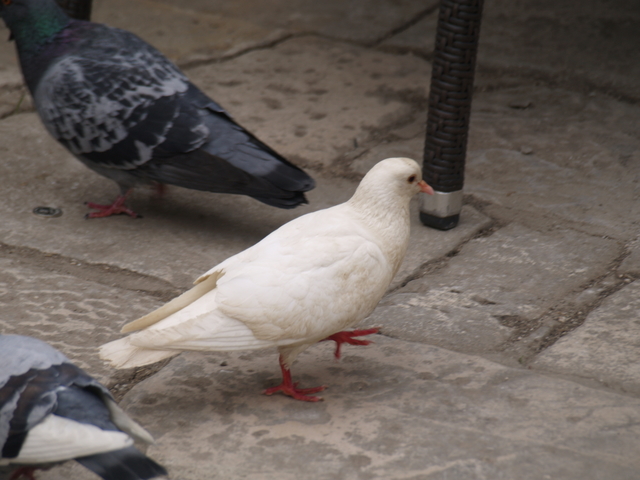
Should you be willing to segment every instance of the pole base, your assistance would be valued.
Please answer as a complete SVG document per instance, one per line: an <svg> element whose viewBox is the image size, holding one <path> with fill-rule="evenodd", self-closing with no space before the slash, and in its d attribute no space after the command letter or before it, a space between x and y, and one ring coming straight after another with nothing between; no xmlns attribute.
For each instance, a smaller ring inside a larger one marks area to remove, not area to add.
<svg viewBox="0 0 640 480"><path fill-rule="evenodd" d="M440 230L449 230L455 227L459 223L460 214L458 214L442 218L440 217L422 212L420 212L420 219L423 225Z"/></svg>

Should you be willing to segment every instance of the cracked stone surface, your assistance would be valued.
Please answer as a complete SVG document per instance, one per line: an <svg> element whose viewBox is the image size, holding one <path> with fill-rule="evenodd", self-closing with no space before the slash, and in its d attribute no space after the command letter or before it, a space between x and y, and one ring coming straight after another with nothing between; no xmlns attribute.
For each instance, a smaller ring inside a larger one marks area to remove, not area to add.
<svg viewBox="0 0 640 480"><path fill-rule="evenodd" d="M412 204L411 233L409 246L403 262L390 286L390 290L394 290L399 287L410 278L414 276L422 277L422 270L425 264L436 260L452 251L461 244L465 243L481 230L488 227L491 223L491 219L469 206L464 206L461 214L462 218L457 228L446 232L434 230L425 231L419 220L417 199L413 199Z"/></svg>
<svg viewBox="0 0 640 480"><path fill-rule="evenodd" d="M493 204L490 211L506 219L516 219L520 222L553 221L559 225L571 225L588 233L623 239L635 238L637 232L640 194L640 139L636 133L640 123L635 107L600 95L586 96L558 89L523 87L479 94L475 100L470 139L471 151L467 162L465 191ZM532 103L525 109L513 108L508 105L524 103Z"/></svg>
<svg viewBox="0 0 640 480"><path fill-rule="evenodd" d="M635 275L640 275L640 237L631 241L629 247L630 249L630 253L623 261L620 267L620 271L624 273Z"/></svg>
<svg viewBox="0 0 640 480"><path fill-rule="evenodd" d="M237 53L241 51L275 41L284 36L285 32L281 29L265 28L243 18L231 18L217 10L205 11L195 8L186 8L182 2L161 2L150 0L109 0L94 2L93 15L94 21L131 31L150 43L173 61L181 64L219 58ZM145 15L145 22L140 21L141 15Z"/></svg>
<svg viewBox="0 0 640 480"><path fill-rule="evenodd" d="M437 4L437 0L429 0L425 2L413 2L409 0L354 0L347 3L339 0L332 0L320 2L312 0L275 0L270 2L268 8L256 8L256 4L250 0L242 0L231 2L216 0L192 0L189 4L189 9L207 13L221 14L226 18L239 19L269 28L281 28L293 33L301 32L318 34L344 40L371 43L383 38L395 29L401 27L423 11L433 9ZM174 0L157 0L168 5L181 5Z"/></svg>
<svg viewBox="0 0 640 480"><path fill-rule="evenodd" d="M432 55L434 51L439 10L437 8L435 11L426 16L415 24L393 36L386 39L380 44L380 48L390 51L411 51L426 56Z"/></svg>
<svg viewBox="0 0 640 480"><path fill-rule="evenodd" d="M327 169L341 155L348 153L367 141L373 132L393 127L400 122L411 121L416 114L412 103L417 99L424 102L428 92L428 83L424 80L430 76L430 66L425 62L409 56L398 56L312 37L290 39L267 51L250 52L237 59L213 66L199 67L189 71L190 78L232 113L235 119L256 133L261 138L268 138L271 145L284 155L302 165Z"/></svg>
<svg viewBox="0 0 640 480"><path fill-rule="evenodd" d="M71 273L65 274L44 268L39 261L33 262L25 261L6 248L0 251L0 331L4 334L17 334L33 336L49 343L60 350L79 366L92 374L99 380L105 382L116 372L98 359L96 353L97 347L106 342L118 338L120 328L127 319L134 319L163 304L160 300L117 285L107 285L79 278ZM69 270L83 267L77 264L69 264Z"/></svg>
<svg viewBox="0 0 640 480"><path fill-rule="evenodd" d="M184 478L299 478L312 472L317 479L349 478L524 479L557 478L569 479L634 478L640 465L634 454L640 416L638 399L590 389L579 384L501 365L480 358L455 353L435 347L378 336L373 346L347 347L342 363L332 360L333 346L319 343L301 355L293 368L293 375L304 385L328 384L323 403L309 404L280 396L268 397L260 395L260 390L277 382L279 376L275 352L216 354L187 353L176 358L162 371L135 387L125 398L123 406L152 430L157 442L147 452Z"/></svg>
<svg viewBox="0 0 640 480"><path fill-rule="evenodd" d="M570 375L581 378L593 380L610 388L615 388L626 393L640 394L640 352L637 347L640 343L640 281L634 281L606 299L603 304L588 315L583 324L567 336L562 338L539 355L531 365L535 369Z"/></svg>
<svg viewBox="0 0 640 480"><path fill-rule="evenodd" d="M487 237L475 238L463 246L459 254L454 257L441 269L410 282L403 288L386 297L367 321L365 325L381 325L383 333L400 339L424 342L469 353L485 353L494 352L513 335L518 336L518 328L525 330L547 310L602 270L620 254L615 241L586 235L570 230L555 231L550 234L535 232L523 226L512 224Z"/></svg>
<svg viewBox="0 0 640 480"><path fill-rule="evenodd" d="M535 2L527 0L487 0L484 5L478 54L479 86L494 83L521 83L527 79L569 86L587 93L592 90L604 91L619 96L633 98L636 102L640 97L640 86L636 80L640 72L638 51L629 47L640 42L640 7L622 0L582 2L578 4L570 0ZM411 51L429 58L433 53L438 11L436 11L381 43L381 47L394 51Z"/></svg>

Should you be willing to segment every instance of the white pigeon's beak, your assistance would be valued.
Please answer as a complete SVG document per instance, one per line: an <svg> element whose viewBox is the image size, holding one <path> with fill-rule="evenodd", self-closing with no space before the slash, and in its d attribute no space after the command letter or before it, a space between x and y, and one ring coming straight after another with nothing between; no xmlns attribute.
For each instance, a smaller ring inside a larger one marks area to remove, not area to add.
<svg viewBox="0 0 640 480"><path fill-rule="evenodd" d="M431 195L435 194L434 193L434 191L432 187L427 184L424 180L421 180L418 184L420 188L421 192Z"/></svg>

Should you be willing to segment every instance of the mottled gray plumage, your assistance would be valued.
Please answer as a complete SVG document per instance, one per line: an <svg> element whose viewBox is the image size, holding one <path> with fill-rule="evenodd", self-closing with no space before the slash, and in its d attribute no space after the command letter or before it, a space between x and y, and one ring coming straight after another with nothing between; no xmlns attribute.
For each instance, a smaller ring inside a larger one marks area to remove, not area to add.
<svg viewBox="0 0 640 480"><path fill-rule="evenodd" d="M31 337L12 335L0 335L0 435L0 475L19 467L41 467L74 459L105 479L136 480L155 478L166 474L165 469L132 447L133 437L148 442L152 440L148 433L129 418L116 404L108 389L69 361L64 355L47 344ZM66 432L72 432L75 428L79 433L68 442ZM54 429L59 424L65 432ZM53 422L54 427L44 428Z"/></svg>
<svg viewBox="0 0 640 480"><path fill-rule="evenodd" d="M225 110L194 86L179 69L157 50L130 32L80 20L71 19L51 0L13 0L9 6L0 5L0 13L15 39L23 73L38 112L47 130L85 165L118 183L123 194L138 183L158 182L206 191L247 195L267 204L283 208L292 208L306 201L303 192L314 188L314 181L303 171L289 162L231 119Z"/></svg>

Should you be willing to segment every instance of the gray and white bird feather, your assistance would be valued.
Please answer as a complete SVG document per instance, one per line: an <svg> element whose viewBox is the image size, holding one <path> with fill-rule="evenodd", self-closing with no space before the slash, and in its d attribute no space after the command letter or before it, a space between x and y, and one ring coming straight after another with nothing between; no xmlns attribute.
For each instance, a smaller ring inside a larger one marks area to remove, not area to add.
<svg viewBox="0 0 640 480"><path fill-rule="evenodd" d="M0 3L0 14L15 40L22 71L40 117L49 133L90 169L117 182L121 191L119 199L122 204L127 192L139 183L159 183L212 192L247 195L264 203L281 208L292 208L307 201L303 193L315 187L313 179L235 122L225 110L191 83L179 69L157 50L130 32L95 23L69 18L54 0L14 0ZM96 216L133 212L106 205Z"/></svg>
<svg viewBox="0 0 640 480"><path fill-rule="evenodd" d="M108 389L69 361L62 353L45 343L30 337L15 335L0 335L0 439L0 478L12 471L11 478L18 478L21 474L73 459L106 480L146 480L166 475L166 470L133 447L134 439L149 443L154 442L149 433L131 419L119 408Z"/></svg>

